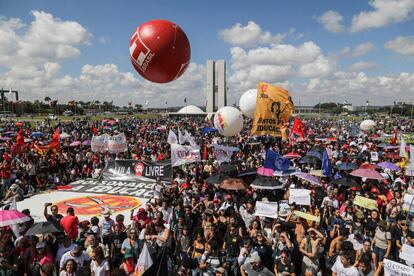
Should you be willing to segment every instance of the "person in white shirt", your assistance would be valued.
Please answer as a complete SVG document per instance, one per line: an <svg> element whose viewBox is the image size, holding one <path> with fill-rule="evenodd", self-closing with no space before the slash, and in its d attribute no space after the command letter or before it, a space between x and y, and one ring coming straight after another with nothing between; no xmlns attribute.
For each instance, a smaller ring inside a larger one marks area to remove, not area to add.
<svg viewBox="0 0 414 276"><path fill-rule="evenodd" d="M76 244L72 243L72 242L68 236L63 236L62 244L61 242L59 245L59 247L56 254L55 262L59 264L61 259L63 255L69 251L73 250L75 248Z"/></svg>
<svg viewBox="0 0 414 276"><path fill-rule="evenodd" d="M338 257L332 268L332 276L359 276L359 272L358 269L353 266L353 262L352 257L353 252L347 251L342 251Z"/></svg>
<svg viewBox="0 0 414 276"><path fill-rule="evenodd" d="M104 253L101 247L95 247L91 255L92 261L90 266L91 270L91 274L94 276L110 276L110 270L109 263L105 260Z"/></svg>
<svg viewBox="0 0 414 276"><path fill-rule="evenodd" d="M100 221L100 228L101 232L102 242L103 245L108 247L109 253L111 250L113 228L115 224L115 221L110 217L112 213L108 210L104 212L101 214L105 217Z"/></svg>
<svg viewBox="0 0 414 276"><path fill-rule="evenodd" d="M82 246L77 245L75 248L70 251L69 251L64 254L63 255L60 261L60 270L62 271L67 260L72 259L77 263L77 267L83 267L85 263L90 261L90 259L89 255L84 252Z"/></svg>

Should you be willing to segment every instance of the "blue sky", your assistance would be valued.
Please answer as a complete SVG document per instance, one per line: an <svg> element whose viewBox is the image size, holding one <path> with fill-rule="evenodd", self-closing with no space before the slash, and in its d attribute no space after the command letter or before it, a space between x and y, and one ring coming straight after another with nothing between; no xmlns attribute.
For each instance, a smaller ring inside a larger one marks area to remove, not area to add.
<svg viewBox="0 0 414 276"><path fill-rule="evenodd" d="M75 0L54 1L20 0L0 2L0 33L15 43L0 46L0 85L22 91L22 97L29 99L42 99L47 95L60 101L97 99L111 101L123 105L130 101L141 104L148 100L151 106L161 105L167 100L170 105L182 105L186 96L190 104L204 105L205 71L206 59L226 59L228 70L229 103L237 102L243 92L254 87L259 79L280 85L290 90L296 100L304 104L314 104L320 101L349 101L359 105L368 100L374 104L388 104L395 100L414 101L414 22L413 18L414 0L376 0L310 1L306 0L276 1L88 1ZM185 74L178 80L167 85L154 84L144 80L135 72L130 64L128 48L130 36L139 24L155 18L168 19L178 24L186 33L190 41L192 53L191 65ZM56 30L55 38L50 36Z"/></svg>

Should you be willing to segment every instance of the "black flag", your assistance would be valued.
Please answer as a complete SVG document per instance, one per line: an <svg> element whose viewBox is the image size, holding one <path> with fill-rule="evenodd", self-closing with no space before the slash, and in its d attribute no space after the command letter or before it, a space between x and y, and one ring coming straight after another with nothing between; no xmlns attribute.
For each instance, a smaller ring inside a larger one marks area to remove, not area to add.
<svg viewBox="0 0 414 276"><path fill-rule="evenodd" d="M167 261L168 259L167 249L168 248L164 247L151 267L146 270L142 276L165 276L169 274Z"/></svg>

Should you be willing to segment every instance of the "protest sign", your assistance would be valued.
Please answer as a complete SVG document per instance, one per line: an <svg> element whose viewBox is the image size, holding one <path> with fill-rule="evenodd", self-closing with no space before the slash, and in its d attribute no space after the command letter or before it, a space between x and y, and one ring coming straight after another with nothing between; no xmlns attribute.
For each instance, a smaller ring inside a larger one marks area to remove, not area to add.
<svg viewBox="0 0 414 276"><path fill-rule="evenodd" d="M290 189L289 192L289 204L291 204L295 202L298 205L311 205L310 192L310 190L304 189Z"/></svg>
<svg viewBox="0 0 414 276"><path fill-rule="evenodd" d="M406 211L414 212L414 195L406 193L406 194L404 195L403 210Z"/></svg>
<svg viewBox="0 0 414 276"><path fill-rule="evenodd" d="M307 220L318 222L320 222L320 217L316 216L310 214L295 210L294 213L296 215Z"/></svg>
<svg viewBox="0 0 414 276"><path fill-rule="evenodd" d="M185 164L190 163L201 161L200 147L196 146L185 146L177 144L172 144L171 147L171 162L173 167L178 166Z"/></svg>
<svg viewBox="0 0 414 276"><path fill-rule="evenodd" d="M399 258L405 260L405 261L414 262L414 247L407 244L403 244L402 246L402 250L399 256Z"/></svg>
<svg viewBox="0 0 414 276"><path fill-rule="evenodd" d="M367 209L372 210L377 209L377 203L375 200L367 198L360 196L357 195L354 200L354 204Z"/></svg>
<svg viewBox="0 0 414 276"><path fill-rule="evenodd" d="M255 214L256 216L273 218L277 218L278 216L278 207L277 202L267 202L257 201L256 204L255 210Z"/></svg>
<svg viewBox="0 0 414 276"><path fill-rule="evenodd" d="M107 151L107 142L110 135L106 134L104 134L97 136L93 136L91 142L91 150L94 152L100 152L102 153Z"/></svg>
<svg viewBox="0 0 414 276"><path fill-rule="evenodd" d="M410 276L414 275L414 268L412 268L403 264L393 261L386 259L384 259L384 275L387 276Z"/></svg>
<svg viewBox="0 0 414 276"><path fill-rule="evenodd" d="M119 134L114 136L109 136L107 142L107 146L108 152L113 153L120 153L124 152L128 150L126 138L124 133Z"/></svg>

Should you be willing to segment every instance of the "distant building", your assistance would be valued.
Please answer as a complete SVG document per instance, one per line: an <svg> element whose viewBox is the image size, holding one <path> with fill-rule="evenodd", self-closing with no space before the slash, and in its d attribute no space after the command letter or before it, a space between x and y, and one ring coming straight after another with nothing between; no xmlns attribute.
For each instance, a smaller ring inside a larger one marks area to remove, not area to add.
<svg viewBox="0 0 414 276"><path fill-rule="evenodd" d="M212 60L207 60L207 76L206 99L207 102L206 107L206 112L211 113L217 111L218 109L227 105L227 97L226 74L226 64L224 60L220 60L216 61Z"/></svg>

